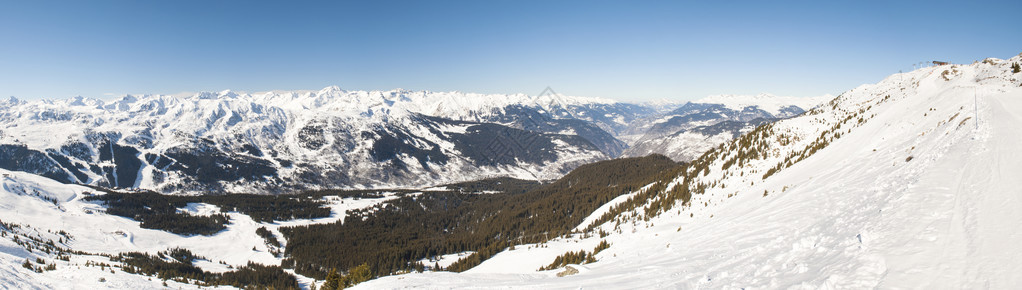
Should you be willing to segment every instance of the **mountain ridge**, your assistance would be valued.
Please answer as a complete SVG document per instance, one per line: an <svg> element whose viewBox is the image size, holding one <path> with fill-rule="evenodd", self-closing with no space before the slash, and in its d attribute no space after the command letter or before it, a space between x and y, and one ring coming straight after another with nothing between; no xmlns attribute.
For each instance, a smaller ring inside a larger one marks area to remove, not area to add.
<svg viewBox="0 0 1022 290"><path fill-rule="evenodd" d="M0 164L5 169L34 171L68 182L182 193L209 191L248 192L272 192L337 187L346 188L420 186L500 176L534 179L553 179L581 164L619 156L630 146L617 137L631 126L664 108L654 108L604 99L553 95L534 96L394 90L386 91L347 91L333 85L317 91L276 91L250 94L231 91L202 92L184 96L152 95L128 95L109 101L80 97L57 100L23 101L12 98L0 105L0 145L2 150L35 153L20 154L35 161L17 160ZM487 140L464 135L467 127L493 123L505 137ZM555 152L556 157L531 158L526 147L544 143L544 150ZM510 152L515 155L495 163L479 162ZM552 166L538 166L540 160L553 161ZM371 168L382 162L383 169ZM470 166L485 166L477 171Z"/></svg>
<svg viewBox="0 0 1022 290"><path fill-rule="evenodd" d="M172 192L215 190L241 191L287 189L290 185L306 183L316 187L347 187L429 185L423 177L436 178L435 183L453 182L496 175L538 179L554 178L578 165L608 158L588 140L575 138L574 131L592 132L586 135L613 152L623 146L608 134L588 123L572 125L551 125L546 128L525 130L493 123L503 137L484 139L471 136L490 132L464 129L486 123L437 117L423 118L423 114L387 102L404 97L396 94L384 99L381 91L374 97L348 99L347 103L336 101L345 95L329 87L317 93L254 96L226 91L215 93L199 93L186 98L159 95L127 96L108 102L93 99L73 98L61 101L10 101L0 108L0 122L6 126L0 133L0 140L8 151L26 147L38 156L36 164L25 165L28 161L0 164L9 169L64 172L64 181L124 187L136 187ZM480 164L480 160L464 157L464 150L489 153L473 154L480 159L509 153L513 155L490 164ZM125 174L124 170L139 172L133 183ZM575 128L568 135L560 134L565 128ZM544 150L527 156L528 150ZM382 169L373 169L374 164L383 165ZM547 166L536 164L541 158ZM198 180L212 175L218 178ZM200 160L214 160L211 165ZM234 175L239 169L243 176Z"/></svg>

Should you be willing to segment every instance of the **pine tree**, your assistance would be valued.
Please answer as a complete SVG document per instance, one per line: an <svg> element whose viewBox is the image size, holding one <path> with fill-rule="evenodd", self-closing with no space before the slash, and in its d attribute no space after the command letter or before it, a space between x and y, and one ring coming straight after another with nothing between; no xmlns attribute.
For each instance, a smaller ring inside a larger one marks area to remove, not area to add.
<svg viewBox="0 0 1022 290"><path fill-rule="evenodd" d="M1022 72L1022 66L1021 66L1017 63L1013 63L1012 67L1012 71L1013 73L1017 73Z"/></svg>
<svg viewBox="0 0 1022 290"><path fill-rule="evenodd" d="M341 278L336 269L332 269L329 273L326 278L326 280L320 289L325 290L331 290L340 289L342 286L340 282Z"/></svg>
<svg viewBox="0 0 1022 290"><path fill-rule="evenodd" d="M424 265L420 262L416 263L415 262L414 267L415 271L420 273L424 271Z"/></svg>
<svg viewBox="0 0 1022 290"><path fill-rule="evenodd" d="M349 287L372 279L372 273L369 268L368 264L364 263L348 271L348 275L345 275L344 279L344 286Z"/></svg>

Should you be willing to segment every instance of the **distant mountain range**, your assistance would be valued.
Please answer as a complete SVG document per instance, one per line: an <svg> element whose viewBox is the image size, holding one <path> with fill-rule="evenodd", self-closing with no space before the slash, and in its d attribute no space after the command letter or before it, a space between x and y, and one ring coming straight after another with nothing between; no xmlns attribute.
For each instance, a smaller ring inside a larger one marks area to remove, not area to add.
<svg viewBox="0 0 1022 290"><path fill-rule="evenodd" d="M622 155L628 157L644 156L655 153L666 155L677 161L688 161L694 159L707 150L751 130L757 126L778 120L796 116L821 103L833 99L833 96L806 98L780 97L765 94L753 96L729 95L713 96L685 104L665 114L652 115L634 124L630 131L632 137L639 136Z"/></svg>
<svg viewBox="0 0 1022 290"><path fill-rule="evenodd" d="M202 193L235 192L278 193L309 189L425 186L499 176L538 180L554 179L583 164L621 156L643 156L658 152L682 162L759 124L796 115L823 100L769 96L717 96L686 104L632 104L603 99L549 95L490 95L454 92L404 91L349 91L328 87L318 91L279 91L249 94L229 91L200 93L185 97L158 95L127 96L111 101L78 97L65 100L24 101L12 98L0 102L0 168L36 173L63 182L123 188L143 188L168 193Z"/></svg>

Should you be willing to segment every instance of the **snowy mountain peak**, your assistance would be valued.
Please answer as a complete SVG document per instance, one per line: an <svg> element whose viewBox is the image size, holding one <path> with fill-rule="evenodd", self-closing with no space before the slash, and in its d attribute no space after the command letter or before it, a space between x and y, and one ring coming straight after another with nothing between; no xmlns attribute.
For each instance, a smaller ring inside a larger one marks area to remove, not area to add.
<svg viewBox="0 0 1022 290"><path fill-rule="evenodd" d="M238 94L229 89L225 90L224 90L218 93L218 97L227 98L235 98L239 96Z"/></svg>
<svg viewBox="0 0 1022 290"><path fill-rule="evenodd" d="M21 104L25 101L23 101L13 96L10 96L2 101L1 103L0 101L0 105L11 106Z"/></svg>
<svg viewBox="0 0 1022 290"><path fill-rule="evenodd" d="M320 95L324 95L334 93L342 93L343 91L339 86L335 85L331 85L322 89L317 93Z"/></svg>

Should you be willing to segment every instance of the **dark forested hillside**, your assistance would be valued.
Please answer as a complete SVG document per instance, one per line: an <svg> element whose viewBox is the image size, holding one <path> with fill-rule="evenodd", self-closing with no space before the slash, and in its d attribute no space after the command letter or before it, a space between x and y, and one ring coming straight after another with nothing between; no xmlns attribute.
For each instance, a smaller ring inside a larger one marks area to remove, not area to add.
<svg viewBox="0 0 1022 290"><path fill-rule="evenodd" d="M440 191L385 190L398 193L399 198L368 208L350 211L343 222L279 228L286 241L284 267L294 269L297 273L322 279L333 269L344 271L365 264L374 275L385 275L404 270L420 270L426 267L416 261L441 255L469 251L476 252L447 268L452 271L463 271L474 266L512 244L541 242L569 233L596 209L616 197L634 191L652 182L665 172L676 172L680 165L661 155L653 155L645 157L617 159L584 165L558 180L547 184L509 178L498 178L452 184ZM366 198L380 198L384 190L332 190L310 191L295 195L272 196L239 194L194 196L172 196L149 192L128 193L105 190L105 194L88 197L105 205L108 213L135 219L145 228L159 229L180 234L213 235L226 227L228 215L194 216L179 210L191 203L206 203L219 206L223 212L234 211L248 215L258 222L268 222L330 216L330 210L323 206L322 196ZM276 241L268 232L263 235L269 244Z"/></svg>
<svg viewBox="0 0 1022 290"><path fill-rule="evenodd" d="M457 184L450 187L457 190L406 194L402 197L374 207L350 213L343 223L337 223L280 228L287 241L285 267L293 267L297 273L323 279L331 269L345 270L366 263L375 275L385 275L401 270L421 269L423 267L413 262L432 256L467 251L477 251L473 255L449 267L453 271L464 271L513 243L529 243L540 242L568 233L597 208L619 195L633 191L650 182L662 171L674 169L680 166L664 156L654 155L646 157L610 160L581 166L556 182L544 185L508 180L490 180L485 184ZM503 194L478 194L490 186L502 188Z"/></svg>
<svg viewBox="0 0 1022 290"><path fill-rule="evenodd" d="M193 196L181 196L165 195L153 192L129 193L110 191L105 194L86 197L85 200L101 201L105 205L107 213L134 219L140 222L142 228L157 229L184 235L212 235L224 229L229 220L226 214L216 214L209 216L195 216L177 211L191 203L207 203L219 206L222 211L236 211L248 215L258 222L268 222L290 220L300 218L308 219L330 216L330 210L322 206L322 201L315 199L331 191L311 192L305 195L297 196L284 195L278 196L242 194Z"/></svg>

